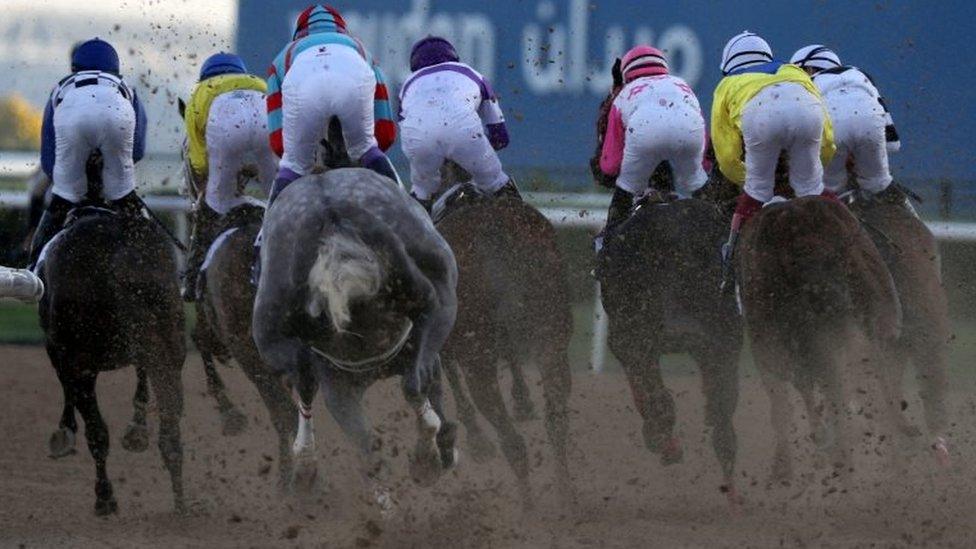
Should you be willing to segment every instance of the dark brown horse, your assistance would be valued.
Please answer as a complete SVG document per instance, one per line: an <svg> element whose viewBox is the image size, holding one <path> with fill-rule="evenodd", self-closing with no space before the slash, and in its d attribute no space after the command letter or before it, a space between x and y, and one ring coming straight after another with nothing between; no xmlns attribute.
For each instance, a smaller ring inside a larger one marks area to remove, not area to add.
<svg viewBox="0 0 976 549"><path fill-rule="evenodd" d="M946 432L949 423L946 406L948 355L948 344L951 338L947 301L941 278L938 244L923 222L901 205L868 199L856 201L852 206L854 213L862 222L888 266L897 289L903 312L903 330L900 338L892 348L888 358L896 387L901 388L904 371L909 361L914 364L932 447L941 461L947 461ZM913 436L920 434L917 428L904 423L901 430Z"/></svg>
<svg viewBox="0 0 976 549"><path fill-rule="evenodd" d="M175 257L166 233L155 223L137 212L96 211L86 215L76 213L77 219L49 244L40 273L47 290L39 306L40 322L45 334L47 352L61 382L65 400L60 429L52 439L52 450L65 450L77 429L75 410L80 412L85 422L85 434L96 468L96 515L115 513L117 505L106 469L110 436L98 408L95 386L98 373L133 365L146 374L156 395L160 417L159 448L171 478L176 510L184 509L182 477L182 447L180 439L180 419L183 407L181 373L185 356L183 311L179 295ZM89 181L100 175L100 168L89 165Z"/></svg>
<svg viewBox="0 0 976 549"><path fill-rule="evenodd" d="M473 413L465 414L463 404L466 400L458 371L462 373L476 406L498 433L502 452L513 469L525 502L530 505L532 498L529 482L529 463L526 443L506 409L498 379L498 366L502 361L511 365L534 364L540 369L545 403L545 427L555 454L556 480L564 498L572 500L574 491L568 465L569 424L568 403L571 387L571 374L567 354L572 328L570 297L554 228L546 218L534 208L518 200L508 198L492 199L479 197L473 188L467 188L464 195L436 225L453 249L459 269L457 322L442 352L443 362L459 404L459 413L470 437L481 437Z"/></svg>
<svg viewBox="0 0 976 549"><path fill-rule="evenodd" d="M633 399L643 421L643 439L649 451L659 454L663 465L681 462L682 451L675 433L675 402L661 375L660 360L665 353L688 353L697 363L701 372L706 400L706 423L711 429L713 447L723 473L723 489L734 503L737 499L734 481L737 444L733 421L738 398L738 363L742 340L742 323L732 296L718 292L722 274L719 250L727 232L728 220L724 211L715 204L735 195L735 191L721 193L728 188L719 182L710 183L712 201L694 199L676 200L667 164L662 163L651 177L651 187L657 192L627 220L604 238L606 243L598 255L597 277L600 282L604 308L609 320L609 346L621 364L631 387ZM611 187L615 183L599 170L599 159L614 94L610 93L601 105L597 122L597 146L590 166L597 183Z"/></svg>
<svg viewBox="0 0 976 549"><path fill-rule="evenodd" d="M900 336L901 314L894 284L879 252L853 215L841 203L817 197L805 197L766 207L744 226L736 263L742 304L756 362L771 401L771 416L775 435L774 481L788 481L792 476L792 450L789 430L794 416L788 388L791 383L803 397L815 442L825 447L821 410L826 411L836 435L829 447L831 461L837 474L845 477L851 470L853 440L849 422L845 420L848 405L857 395L866 417L878 417L882 427L874 431L879 446L890 444L897 429L899 409L895 389L891 384L888 352ZM825 405L821 408L815 398L817 388L823 393Z"/></svg>

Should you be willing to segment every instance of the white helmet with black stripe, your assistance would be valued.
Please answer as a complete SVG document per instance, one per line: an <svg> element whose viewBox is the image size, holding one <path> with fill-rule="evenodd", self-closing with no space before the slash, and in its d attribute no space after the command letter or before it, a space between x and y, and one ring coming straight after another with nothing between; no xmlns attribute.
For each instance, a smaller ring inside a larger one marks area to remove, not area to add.
<svg viewBox="0 0 976 549"><path fill-rule="evenodd" d="M805 69L809 68L818 71L832 69L842 66L840 59L835 52L825 46L818 44L814 44L801 48L795 52L789 62Z"/></svg>
<svg viewBox="0 0 976 549"><path fill-rule="evenodd" d="M772 51L769 45L763 38L756 34L745 30L728 41L723 50L722 60L720 68L724 76L737 70L751 66L770 62L773 60Z"/></svg>

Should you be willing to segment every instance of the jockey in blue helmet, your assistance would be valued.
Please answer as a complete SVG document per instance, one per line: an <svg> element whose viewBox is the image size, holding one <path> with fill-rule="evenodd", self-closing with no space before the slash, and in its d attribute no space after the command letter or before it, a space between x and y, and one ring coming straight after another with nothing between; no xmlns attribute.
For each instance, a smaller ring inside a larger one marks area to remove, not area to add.
<svg viewBox="0 0 976 549"><path fill-rule="evenodd" d="M71 73L60 81L52 92L45 109L42 127L41 162L45 174L53 181L52 198L41 219L31 245L31 266L35 264L43 247L61 228L69 210L84 199L88 193L86 167L89 158L97 149L103 158L102 198L114 205L127 208L141 208L141 201L135 193L135 177L134 166L144 155L147 120L144 109L135 91L121 78L118 53L110 44L97 38L77 44L71 54Z"/></svg>

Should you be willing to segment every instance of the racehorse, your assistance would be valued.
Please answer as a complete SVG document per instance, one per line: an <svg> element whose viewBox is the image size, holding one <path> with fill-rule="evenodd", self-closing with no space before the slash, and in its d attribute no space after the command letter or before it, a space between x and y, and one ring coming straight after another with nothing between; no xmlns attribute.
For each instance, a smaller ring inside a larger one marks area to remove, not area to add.
<svg viewBox="0 0 976 549"><path fill-rule="evenodd" d="M295 445L300 457L314 450L310 407L319 386L332 416L362 453L378 504L387 511L391 503L383 481L387 469L373 441L361 403L365 390L376 380L399 374L404 396L416 415L419 437L411 462L411 473L416 481L428 484L456 463L456 427L443 414L439 352L454 323L457 310L456 292L457 268L450 248L433 226L425 210L394 182L369 170L350 167L337 118L329 124L325 173L304 176L283 190L264 217L261 271L254 310L253 335L262 358L275 372L286 375L296 384L300 399L299 430Z"/></svg>
<svg viewBox="0 0 976 549"><path fill-rule="evenodd" d="M659 455L663 466L682 462L683 451L675 434L675 400L663 381L660 364L662 354L687 352L696 362L701 372L706 402L705 424L711 428L712 444L723 474L723 489L733 504L739 499L734 483L737 443L732 419L738 402L738 364L742 341L742 325L733 296L718 292L721 279L721 264L718 252L727 232L728 220L719 205L697 199L678 200L673 193L669 166L663 162L652 175L650 197L622 224L605 238L603 248L598 252L596 274L600 284L603 306L609 320L608 345L623 367L637 409L643 419L642 434L647 449ZM598 145L590 165L596 180L611 187L614 183L604 180L598 166L608 113L614 97L612 93L601 105L597 122ZM718 190L720 183L709 183Z"/></svg>
<svg viewBox="0 0 976 549"><path fill-rule="evenodd" d="M896 344L891 347L887 360L892 364L891 372L894 386L901 390L905 368L910 360L914 365L925 413L925 419L931 438L931 446L940 462L947 463L949 457L946 438L948 419L946 408L947 393L948 345L951 338L947 300L941 278L938 244L933 235L921 220L901 205L863 198L852 202L852 210L865 227L888 266L897 289L903 315L903 330ZM902 424L901 430L911 436L921 435L919 430L906 422Z"/></svg>
<svg viewBox="0 0 976 549"><path fill-rule="evenodd" d="M804 400L814 442L827 451L838 476L846 479L852 469L852 431L846 408L855 396L866 398L864 416L881 418L877 438L880 444L890 444L896 434L900 411L889 373L888 353L900 335L901 321L900 305L892 279L878 250L858 222L842 204L819 197L806 197L768 205L743 227L736 263L742 306L751 337L754 358L770 400L775 444L773 481L789 481L792 477L792 452L790 436L793 412L788 390L791 381ZM829 446L821 414L825 410L835 433ZM816 389L823 391L825 407L817 405ZM893 460L897 451L888 453Z"/></svg>
<svg viewBox="0 0 976 549"><path fill-rule="evenodd" d="M512 370L516 412L527 409L518 395L528 398L520 367L524 363L537 365L542 375L547 436L554 451L557 485L564 500L571 501L576 497L568 465L569 425L568 404L571 388L571 375L567 351L572 332L571 301L554 227L538 210L518 199L481 197L473 186L462 184L446 191L433 210L437 228L454 250L459 270L457 323L443 350L444 364L469 438L476 449L492 448L484 439L464 391L458 371L462 373L476 406L499 434L502 451L515 473L524 503L532 505L527 447L505 407L498 381L498 362L506 362ZM449 163L445 172L447 181L463 179Z"/></svg>
<svg viewBox="0 0 976 549"><path fill-rule="evenodd" d="M208 254L198 291L203 296L196 301L197 323L192 335L204 364L209 392L216 398L224 426L224 435L238 434L246 424L246 416L237 410L226 394L225 386L215 367L215 358L226 364L232 357L257 389L268 410L279 439L279 477L282 487L287 486L292 474L291 441L295 434L297 409L285 388L262 361L251 335L255 287L250 281L254 255L254 243L262 223L264 207L255 200L230 211L217 231L221 236L217 237ZM202 198L204 191L195 185L187 164L186 188L194 202ZM240 190L244 189L249 178L247 173L238 175Z"/></svg>
<svg viewBox="0 0 976 549"><path fill-rule="evenodd" d="M52 455L70 453L76 429L75 409L84 417L87 442L96 465L95 512L101 516L118 510L106 469L110 437L98 408L95 387L99 372L113 370L132 364L148 376L157 399L160 417L159 448L171 478L176 510L184 511L182 480L182 447L180 439L180 419L183 409L181 372L186 353L183 337L184 318L179 293L175 258L165 231L138 212L112 212L104 209L76 208L73 221L48 245L39 274L47 288L39 306L40 323L44 331L47 352L64 390L64 407L59 430L51 437ZM101 162L90 161L88 167L89 190L100 188ZM144 424L145 409L137 409L135 423L140 413Z"/></svg>

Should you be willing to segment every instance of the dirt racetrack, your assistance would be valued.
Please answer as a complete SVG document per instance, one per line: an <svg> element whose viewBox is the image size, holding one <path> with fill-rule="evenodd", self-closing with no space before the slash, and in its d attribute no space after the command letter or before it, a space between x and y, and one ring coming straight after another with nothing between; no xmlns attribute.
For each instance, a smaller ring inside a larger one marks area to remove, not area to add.
<svg viewBox="0 0 976 549"><path fill-rule="evenodd" d="M174 516L168 479L155 446L156 417L151 407L150 428L153 443L145 454L129 454L118 443L130 415L135 378L132 369L101 376L99 386L100 403L113 440L108 468L119 503L119 514L102 520L92 515L94 468L82 436L76 455L57 461L47 458L47 440L61 414L61 391L41 347L0 347L0 547L92 546L125 547L523 547L835 546L972 545L976 543L976 467L972 462L976 416L973 378L953 379L953 466L939 473L927 455L911 461L908 472L894 477L865 457L847 494L815 474L810 482L769 489L766 482L771 455L768 402L754 375L744 375L738 416L740 488L747 503L733 514L718 489L719 475L702 423L702 403L696 375L667 378L678 399L679 427L685 446L685 463L665 469L642 447L639 422L622 375L576 373L571 403L574 450L571 464L580 489L580 504L575 510L557 505L542 421L523 424L533 457L536 510L524 512L515 495L513 475L500 457L481 465L463 454L459 469L444 477L433 489L418 488L406 479L397 486L398 513L386 521L362 501L362 486L353 453L319 402L316 412L322 491L306 499L278 492L273 432L256 392L237 369L221 369L231 394L251 420L245 434L224 438L211 399L205 395L201 362L192 354L185 367L186 408L182 424L185 449L185 484L192 511L187 517ZM414 424L393 381L375 386L367 395L367 408L390 453L413 444ZM811 448L800 425L797 456L809 455ZM391 458L394 468L406 475L406 451ZM797 473L811 473L808 458L797 466ZM534 398L541 407L541 389L534 385ZM912 397L907 411L917 411L919 402Z"/></svg>

